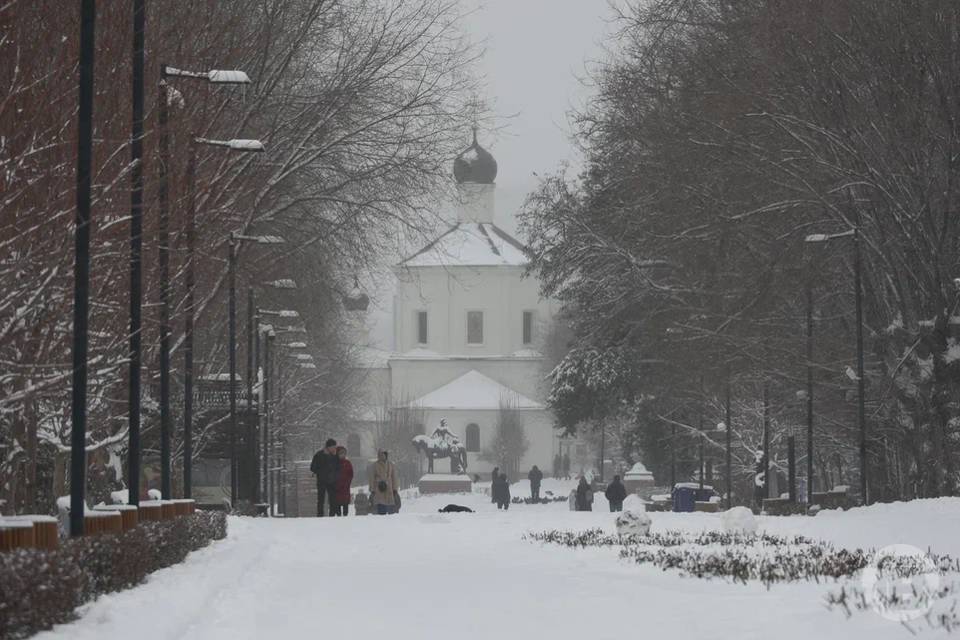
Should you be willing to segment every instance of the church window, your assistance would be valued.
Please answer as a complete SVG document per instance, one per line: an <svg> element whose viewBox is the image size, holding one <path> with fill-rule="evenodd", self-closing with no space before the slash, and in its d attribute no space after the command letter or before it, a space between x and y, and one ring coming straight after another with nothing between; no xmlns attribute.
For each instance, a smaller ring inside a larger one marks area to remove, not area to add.
<svg viewBox="0 0 960 640"><path fill-rule="evenodd" d="M467 311L467 343L471 345L482 345L484 341L483 330L483 311Z"/></svg>
<svg viewBox="0 0 960 640"><path fill-rule="evenodd" d="M418 344L423 345L428 344L428 336L427 311L417 311L417 338Z"/></svg>
<svg viewBox="0 0 960 640"><path fill-rule="evenodd" d="M480 452L480 437L479 426L474 423L466 425L466 448L468 452Z"/></svg>
<svg viewBox="0 0 960 640"><path fill-rule="evenodd" d="M522 318L522 341L524 345L530 345L533 341L533 329L534 311L524 311Z"/></svg>

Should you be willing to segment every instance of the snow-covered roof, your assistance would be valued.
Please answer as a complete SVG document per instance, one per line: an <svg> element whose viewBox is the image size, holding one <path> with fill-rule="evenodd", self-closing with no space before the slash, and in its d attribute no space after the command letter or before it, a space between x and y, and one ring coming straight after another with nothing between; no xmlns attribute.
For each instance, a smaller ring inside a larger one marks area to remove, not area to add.
<svg viewBox="0 0 960 640"><path fill-rule="evenodd" d="M641 462L636 462L631 468L623 477L633 479L641 477L652 477L652 473L648 470L645 467Z"/></svg>
<svg viewBox="0 0 960 640"><path fill-rule="evenodd" d="M415 407L425 409L486 410L500 409L501 401L509 403L512 407L520 409L544 409L543 405L488 377L475 370L471 370L453 381L430 392L410 404Z"/></svg>
<svg viewBox="0 0 960 640"><path fill-rule="evenodd" d="M434 241L412 256L401 262L398 266L403 267L510 266L525 266L529 261L525 248L520 242L493 224L459 222Z"/></svg>

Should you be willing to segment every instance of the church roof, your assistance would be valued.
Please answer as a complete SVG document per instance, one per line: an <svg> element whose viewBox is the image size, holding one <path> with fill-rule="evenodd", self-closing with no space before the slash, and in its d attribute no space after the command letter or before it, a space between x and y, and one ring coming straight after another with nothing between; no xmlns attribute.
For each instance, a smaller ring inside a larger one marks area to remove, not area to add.
<svg viewBox="0 0 960 640"><path fill-rule="evenodd" d="M500 409L501 400L518 409L544 409L543 405L488 377L475 370L471 370L453 381L430 392L410 404L415 407L425 409L488 410Z"/></svg>
<svg viewBox="0 0 960 640"><path fill-rule="evenodd" d="M443 267L466 266L525 266L529 261L526 248L518 241L495 225L488 223L470 223L460 222L415 254L400 263L400 267L418 267L439 266Z"/></svg>

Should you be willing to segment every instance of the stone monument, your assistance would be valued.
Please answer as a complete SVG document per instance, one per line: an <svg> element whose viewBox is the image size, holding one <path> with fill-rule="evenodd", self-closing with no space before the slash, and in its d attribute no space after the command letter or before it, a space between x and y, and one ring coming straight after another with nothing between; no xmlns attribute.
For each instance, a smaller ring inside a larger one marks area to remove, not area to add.
<svg viewBox="0 0 960 640"><path fill-rule="evenodd" d="M467 464L467 454L465 446L460 442L459 438L448 429L445 419L441 419L440 423L430 436L422 435L415 436L412 441L413 446L427 457L428 463L428 472L419 481L420 494L439 493L452 493L469 492L473 489L470 477L466 474ZM434 461L438 458L450 458L450 473L436 473L434 469Z"/></svg>

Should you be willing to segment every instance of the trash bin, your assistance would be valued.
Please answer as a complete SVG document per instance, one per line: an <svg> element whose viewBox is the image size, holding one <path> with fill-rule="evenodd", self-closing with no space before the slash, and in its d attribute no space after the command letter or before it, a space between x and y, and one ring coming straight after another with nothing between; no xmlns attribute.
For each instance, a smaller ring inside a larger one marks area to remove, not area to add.
<svg viewBox="0 0 960 640"><path fill-rule="evenodd" d="M679 484L674 487L672 494L673 508L673 512L694 512L695 507L697 488Z"/></svg>
<svg viewBox="0 0 960 640"><path fill-rule="evenodd" d="M695 490L696 501L703 502L708 502L716 495L712 487L705 485L703 489L699 489L699 488Z"/></svg>

